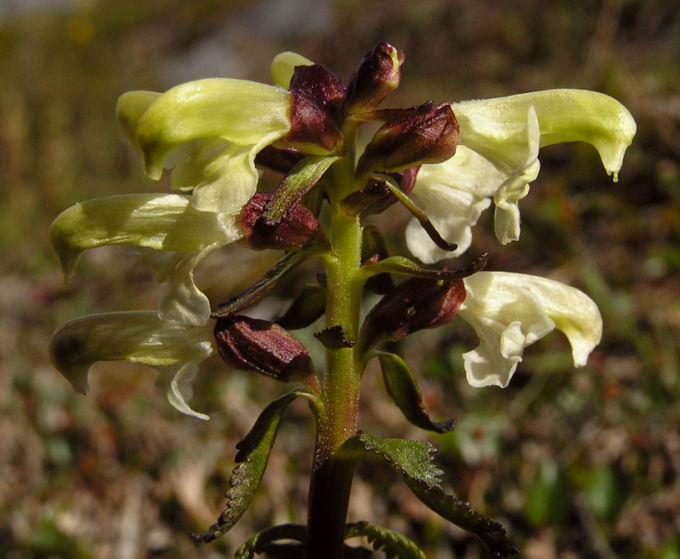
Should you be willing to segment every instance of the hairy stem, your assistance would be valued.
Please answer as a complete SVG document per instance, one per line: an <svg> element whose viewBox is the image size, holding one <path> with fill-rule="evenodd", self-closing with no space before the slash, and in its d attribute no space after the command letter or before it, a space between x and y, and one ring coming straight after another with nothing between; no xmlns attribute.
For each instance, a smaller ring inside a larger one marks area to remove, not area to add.
<svg viewBox="0 0 680 559"><path fill-rule="evenodd" d="M361 365L356 347L327 349L327 370L322 390L324 410L319 419L312 476L310 485L307 552L308 558L341 559L347 510L354 468L353 462L338 455L337 451L342 444L356 433L357 426ZM349 217L340 209L339 200L360 187L355 181L352 165L347 159L336 164L332 171L333 184L329 191L331 214L330 240L333 254L326 261L328 288L326 318L328 327L341 326L347 339L351 342L357 339L359 314L364 280L360 270L362 228L357 217Z"/></svg>

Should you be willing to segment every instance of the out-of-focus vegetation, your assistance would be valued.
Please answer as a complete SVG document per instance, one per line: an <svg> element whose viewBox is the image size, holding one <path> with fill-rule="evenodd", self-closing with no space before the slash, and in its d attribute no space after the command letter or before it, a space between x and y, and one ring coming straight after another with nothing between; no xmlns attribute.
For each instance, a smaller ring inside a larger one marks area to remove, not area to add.
<svg viewBox="0 0 680 559"><path fill-rule="evenodd" d="M187 79L217 75L266 80L270 57L282 50L296 50L348 77L356 61L378 41L388 40L407 52L403 85L393 101L401 105L499 95L555 87L578 87L608 92L627 105L640 125L616 185L604 174L594 150L581 144L544 149L542 172L523 204L522 240L504 248L493 239L488 215L476 228L472 253L490 251L490 269L544 274L582 288L598 302L605 319L605 338L583 370L572 369L566 341L555 334L529 349L509 389L472 389L465 384L460 354L475 344L474 334L461 323L410 337L401 350L420 375L431 409L460 420L454 433L434 437L410 427L387 399L374 368L365 377L361 425L379 435L428 438L439 447L451 488L481 511L504 522L525 558L680 558L680 204L680 8L675 1L649 0L470 2L457 1L203 0L0 1L0 239L0 556L15 559L62 558L223 557L256 529L275 522L303 522L312 433L305 405L293 405L282 428L258 499L239 525L222 542L195 549L185 531L206 527L218 514L236 443L247 431L262 406L283 388L266 378L226 370L218 360L208 361L196 386L195 408L213 416L207 424L177 414L166 402L149 369L114 362L96 366L87 398L75 394L49 363L46 353L50 331L67 319L90 312L154 307L157 295L146 270L122 249L99 249L84 256L75 279L65 287L46 236L51 220L71 203L97 196L164 189L142 177L140 162L116 130L113 111L117 95L129 89L163 89ZM423 544L432 559L483 557L477 543L421 506L395 476L365 465L355 483L349 519L366 519L405 532ZM258 270L241 265L250 254L230 249L208 260L198 280L216 302L265 271L271 255L258 253ZM404 213L393 207L380 225L391 232L391 247L403 247ZM259 311L270 314L281 307L276 301Z"/></svg>

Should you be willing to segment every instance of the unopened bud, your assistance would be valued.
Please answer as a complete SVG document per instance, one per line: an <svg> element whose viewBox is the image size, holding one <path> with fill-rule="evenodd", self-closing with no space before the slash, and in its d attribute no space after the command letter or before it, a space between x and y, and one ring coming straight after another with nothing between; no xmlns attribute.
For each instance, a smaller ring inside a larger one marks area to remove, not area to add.
<svg viewBox="0 0 680 559"><path fill-rule="evenodd" d="M282 381L287 381L297 377L305 377L313 372L313 365L309 354L302 344L281 327L271 322L240 315L235 315L218 319L214 329L217 349L223 360L232 367L250 371L255 371Z"/></svg>
<svg viewBox="0 0 680 559"><path fill-rule="evenodd" d="M290 84L290 90L303 95L335 118L339 118L341 109L346 95L346 88L341 78L336 75L322 65L305 65L295 67Z"/></svg>
<svg viewBox="0 0 680 559"><path fill-rule="evenodd" d="M384 41L378 44L364 57L352 78L348 87L347 99L345 103L345 109L347 114L359 113L371 110L379 105L386 96L399 87L401 75L401 66L405 60L404 52Z"/></svg>
<svg viewBox="0 0 680 559"><path fill-rule="evenodd" d="M303 205L299 203L291 207L285 216L278 224L269 225L263 217L264 210L272 195L271 193L256 193L243 207L240 215L239 224L251 248L258 250L270 249L289 250L298 250L304 248L320 235L319 222L312 212Z"/></svg>
<svg viewBox="0 0 680 559"><path fill-rule="evenodd" d="M343 207L347 213L354 215L363 215L380 214L397 201L397 199L387 186L385 180L370 179L364 188L349 195L342 200ZM389 175L396 180L400 188L405 194L409 194L414 188L417 174L421 167L417 166L400 172L389 173Z"/></svg>
<svg viewBox="0 0 680 559"><path fill-rule="evenodd" d="M310 66L296 66L291 81L290 89L292 96L291 127L286 139L289 144L309 154L324 155L335 152L342 144L342 135L337 123L346 89L341 79L319 64Z"/></svg>
<svg viewBox="0 0 680 559"><path fill-rule="evenodd" d="M446 324L451 321L465 299L466 291L462 280L441 281L418 278L413 278L403 282L382 298L371 310L365 320L362 330L361 339L362 349L366 350L383 339L394 341L422 329L435 328Z"/></svg>
<svg viewBox="0 0 680 559"><path fill-rule="evenodd" d="M384 172L395 172L426 163L440 163L454 156L459 136L459 126L450 105L444 104L433 106L427 102L423 111L403 118L387 122L378 130L366 148L358 164L358 173L363 174L371 171Z"/></svg>
<svg viewBox="0 0 680 559"><path fill-rule="evenodd" d="M283 149L279 149L269 145L257 153L255 160L256 164L281 173L288 174L292 170L295 165L305 158L305 154L298 150L293 148Z"/></svg>

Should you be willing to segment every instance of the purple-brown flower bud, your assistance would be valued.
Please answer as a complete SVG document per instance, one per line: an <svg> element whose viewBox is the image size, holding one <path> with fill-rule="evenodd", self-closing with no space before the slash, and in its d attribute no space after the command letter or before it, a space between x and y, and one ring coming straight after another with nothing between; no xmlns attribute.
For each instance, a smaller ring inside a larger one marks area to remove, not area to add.
<svg viewBox="0 0 680 559"><path fill-rule="evenodd" d="M295 165L305 158L305 154L295 148L279 149L269 145L258 152L255 159L255 163L260 166L276 171L280 173L287 174L292 170Z"/></svg>
<svg viewBox="0 0 680 559"><path fill-rule="evenodd" d="M397 199L387 186L385 180L370 179L364 188L351 194L342 200L343 206L348 213L355 215L361 214L366 215L377 214L381 213L397 201ZM405 194L409 194L414 188L416 179L420 166L417 166L400 172L390 173L388 174L398 182L400 188Z"/></svg>
<svg viewBox="0 0 680 559"><path fill-rule="evenodd" d="M290 90L292 94L291 127L286 139L288 143L308 154L323 155L335 152L342 142L342 135L337 123L346 91L342 80L321 65L297 66L291 79Z"/></svg>
<svg viewBox="0 0 680 559"><path fill-rule="evenodd" d="M272 225L268 224L263 216L267 203L272 197L272 193L257 193L244 205L240 215L239 224L251 248L258 250L270 249L289 250L298 250L307 246L319 236L320 232L319 222L312 212L300 203L296 204L289 209L286 215L279 223Z"/></svg>
<svg viewBox="0 0 680 559"><path fill-rule="evenodd" d="M423 107L423 112L412 114L402 119L386 122L376 133L366 148L358 164L358 173L363 174L371 171L384 172L401 171L417 165L428 163L440 163L454 156L459 136L459 125L449 104L432 105L428 102Z"/></svg>
<svg viewBox="0 0 680 559"><path fill-rule="evenodd" d="M287 381L297 377L305 377L314 371L311 357L302 344L281 327L271 322L240 315L234 315L218 319L215 325L214 334L218 351L224 361L233 368L255 371L282 381Z"/></svg>
<svg viewBox="0 0 680 559"><path fill-rule="evenodd" d="M345 104L345 110L347 114L359 113L372 110L380 104L382 100L399 86L401 75L401 67L405 59L404 52L384 41L378 44L364 57L352 78L348 87L347 98Z"/></svg>
<svg viewBox="0 0 680 559"><path fill-rule="evenodd" d="M327 112L333 117L338 119L346 93L346 88L341 78L321 65L296 66L290 84L290 90L303 95Z"/></svg>
<svg viewBox="0 0 680 559"><path fill-rule="evenodd" d="M466 293L463 280L448 281L413 278L403 282L382 298L369 312L362 327L361 342L364 351L382 340L386 339L394 341L422 329L435 328L446 324L451 321L465 299Z"/></svg>

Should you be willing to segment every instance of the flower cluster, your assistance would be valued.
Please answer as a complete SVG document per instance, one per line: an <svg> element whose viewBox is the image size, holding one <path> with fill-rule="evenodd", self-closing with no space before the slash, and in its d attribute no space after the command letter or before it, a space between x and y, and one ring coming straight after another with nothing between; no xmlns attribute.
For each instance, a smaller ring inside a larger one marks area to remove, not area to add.
<svg viewBox="0 0 680 559"><path fill-rule="evenodd" d="M204 419L187 404L199 362L218 349L230 365L249 368L286 380L292 374L313 369L307 353L283 328L235 314L269 290L267 278L226 312L211 312L210 302L193 281L193 270L209 252L240 240L255 248L275 248L312 254L328 254L325 235L317 219L318 208L304 203L307 192L321 184L337 161L348 158L355 171L352 188L337 192L332 181L321 187L331 203L344 204L346 215L360 218L399 200L415 216L405 231L408 249L424 264L463 254L470 246L473 225L494 200L496 237L504 244L517 239L520 233L519 203L539 173L539 148L561 142L587 141L597 149L605 169L616 180L626 147L631 143L636 127L631 115L619 102L603 94L579 90L549 90L494 99L422 105L403 109L377 109L380 102L399 85L404 55L384 42L367 54L347 86L328 70L295 53L282 53L272 61L272 85L222 78L204 79L179 85L163 93L140 91L126 93L118 100L117 115L122 130L144 161L147 176L156 180L168 169L174 193L120 195L86 201L64 211L53 223L50 234L67 277L72 274L83 251L105 245L134 246L165 290L156 311L118 312L83 316L62 326L52 337L51 352L54 363L78 391L86 391L89 365L99 360L126 360L156 367L167 381L169 402L182 412ZM522 357L523 349L557 327L571 342L575 366L582 366L601 336L601 317L595 304L580 291L554 281L527 275L479 271L453 279L432 279L435 272L411 262L405 274L421 277L391 288L369 317L371 339L364 347L423 328L445 324L457 313L475 329L481 344L464 355L467 380L474 386L506 386ZM273 194L258 193L258 165L282 171L286 175ZM354 131L366 120L383 123L362 153L356 154ZM383 255L370 254L363 268L397 275ZM281 348L290 366L283 367L275 348Z"/></svg>

